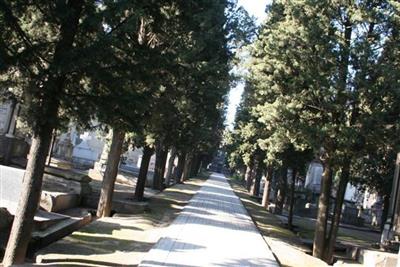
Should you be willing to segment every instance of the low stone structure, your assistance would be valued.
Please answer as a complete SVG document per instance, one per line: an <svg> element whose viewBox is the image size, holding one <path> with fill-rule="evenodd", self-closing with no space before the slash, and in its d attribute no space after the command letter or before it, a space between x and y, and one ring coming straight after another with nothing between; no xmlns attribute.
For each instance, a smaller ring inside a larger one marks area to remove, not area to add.
<svg viewBox="0 0 400 267"><path fill-rule="evenodd" d="M44 176L43 189L41 197L40 206L35 215L34 220L34 230L30 244L29 250L33 250L46 245L70 233L91 221L91 215L86 209L76 208L80 205L82 197L92 192L90 185L91 180L87 175L70 171L65 171L53 168L46 168ZM0 165L0 249L5 247L11 227L12 220L18 206L19 197L21 194L25 170ZM55 212L60 212L63 214L53 213Z"/></svg>
<svg viewBox="0 0 400 267"><path fill-rule="evenodd" d="M60 211L79 206L81 197L88 195L92 192L90 185L91 180L87 175L78 173L71 171L66 171L47 167L45 170L40 207L45 210L49 211ZM14 214L17 208L18 202L18 198L21 194L23 177L25 171L21 169L13 168L0 165L0 207L6 208L12 214Z"/></svg>

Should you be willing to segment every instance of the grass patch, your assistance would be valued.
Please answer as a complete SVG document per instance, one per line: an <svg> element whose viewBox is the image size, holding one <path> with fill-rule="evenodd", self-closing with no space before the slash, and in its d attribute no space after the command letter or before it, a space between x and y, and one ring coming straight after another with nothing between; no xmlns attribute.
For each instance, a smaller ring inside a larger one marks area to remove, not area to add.
<svg viewBox="0 0 400 267"><path fill-rule="evenodd" d="M274 215L270 213L258 203L257 203L255 199L250 196L241 183L231 179L230 183L236 194L241 200L247 210L257 225L259 229L262 233L271 237L277 238L299 243L298 237L291 231L284 227L279 218Z"/></svg>

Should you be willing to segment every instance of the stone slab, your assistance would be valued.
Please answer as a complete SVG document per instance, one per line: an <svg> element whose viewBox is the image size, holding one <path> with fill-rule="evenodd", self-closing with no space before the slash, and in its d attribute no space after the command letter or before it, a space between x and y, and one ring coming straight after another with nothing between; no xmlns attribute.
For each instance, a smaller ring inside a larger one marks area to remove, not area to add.
<svg viewBox="0 0 400 267"><path fill-rule="evenodd" d="M46 191L42 191L40 203L40 207L49 212L57 212L77 207L80 203L80 195L75 193L53 192Z"/></svg>
<svg viewBox="0 0 400 267"><path fill-rule="evenodd" d="M90 185L86 183L83 184L73 180L69 180L59 177L47 174L45 174L44 177L43 190L41 198L41 207L50 212L55 211L60 211L78 206L80 202L80 195L86 193L91 193ZM21 194L23 183L24 170L0 165L0 207L6 208L11 214L15 214L18 205L19 197ZM86 184L88 188L84 188Z"/></svg>
<svg viewBox="0 0 400 267"><path fill-rule="evenodd" d="M34 228L38 230L42 230L47 228L61 221L68 219L68 216L66 216L61 214L49 212L42 210L39 209L36 213L34 218L34 222L35 222Z"/></svg>
<svg viewBox="0 0 400 267"><path fill-rule="evenodd" d="M68 170L52 167L46 167L45 170L46 173L56 176L61 177L68 180L72 180L85 183L89 183L92 180L87 174L74 171L70 170Z"/></svg>
<svg viewBox="0 0 400 267"><path fill-rule="evenodd" d="M394 253L390 253L386 252L369 250L361 250L360 253L360 263L361 263L366 267L393 267L397 265L398 255Z"/></svg>
<svg viewBox="0 0 400 267"><path fill-rule="evenodd" d="M136 184L136 179L128 178L123 175L119 174L118 174L116 178L116 183L132 186L135 186ZM102 181L103 179L103 175L101 171L97 169L89 169L88 174L90 178L95 180Z"/></svg>
<svg viewBox="0 0 400 267"><path fill-rule="evenodd" d="M84 183L74 180L72 180L66 179L62 177L49 174L44 174L43 190L56 192L73 193L78 194L82 196L90 194L92 191L92 189L89 183L84 182Z"/></svg>
<svg viewBox="0 0 400 267"><path fill-rule="evenodd" d="M87 212L79 217L64 216L66 219L60 221L44 229L38 229L32 233L32 240L29 246L29 251L32 252L44 247L68 235L86 225L91 222L92 218L90 213Z"/></svg>

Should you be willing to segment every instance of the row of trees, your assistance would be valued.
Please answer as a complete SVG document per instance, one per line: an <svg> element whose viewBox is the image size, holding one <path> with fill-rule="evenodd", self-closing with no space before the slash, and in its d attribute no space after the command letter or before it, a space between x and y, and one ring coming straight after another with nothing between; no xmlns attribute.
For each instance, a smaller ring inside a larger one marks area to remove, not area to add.
<svg viewBox="0 0 400 267"><path fill-rule="evenodd" d="M92 127L91 122L96 121L113 131L97 214L99 216L109 216L115 179L124 142L128 140L138 147L143 147L144 154L135 194L136 200L142 200L149 160L155 149L157 155L154 188L163 189L163 177L168 150L172 149L179 159L177 179L186 179L193 170L197 170L201 159L212 153L220 139L223 123L224 99L231 82L229 73L231 59L236 48L243 44L253 26L245 11L237 6L234 0L214 1L210 0L194 1L83 1L79 0L49 1L14 1L0 0L0 94L3 99L13 98L23 105L22 117L31 130L32 142L21 195L3 262L5 266L23 263L31 234L34 215L38 207L46 158L48 154L53 131L72 121L84 128Z"/></svg>
<svg viewBox="0 0 400 267"><path fill-rule="evenodd" d="M257 39L251 46L245 92L233 131L227 133L225 141L231 167L242 171L250 187L253 178L250 174L255 173L255 183L259 183L260 173L265 172L267 180L262 203L267 204L272 171L281 176L276 206L278 211L282 208L288 168L292 169L293 177L299 172L304 171L306 163L314 159L320 162L324 167L314 239L313 255L331 264L346 187L349 181L376 191L388 201L395 157L399 149L400 111L400 12L400 4L396 1L387 0L379 1L299 1L275 0L267 8L268 18L262 26ZM328 223L329 205L333 205L332 222ZM336 203L329 203L333 188L336 193Z"/></svg>

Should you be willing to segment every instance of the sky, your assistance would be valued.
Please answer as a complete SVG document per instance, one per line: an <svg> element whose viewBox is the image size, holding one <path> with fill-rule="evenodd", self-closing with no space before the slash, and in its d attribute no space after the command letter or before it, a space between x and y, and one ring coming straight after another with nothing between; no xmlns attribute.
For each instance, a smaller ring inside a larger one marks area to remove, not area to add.
<svg viewBox="0 0 400 267"><path fill-rule="evenodd" d="M226 125L232 129L233 123L235 118L236 110L240 102L244 87L244 83L239 83L235 88L231 88L230 92L228 96L228 104L226 121ZM257 23L261 23L266 17L265 10L266 5L271 1L269 0L238 0L238 4L244 7L250 15L256 17Z"/></svg>

